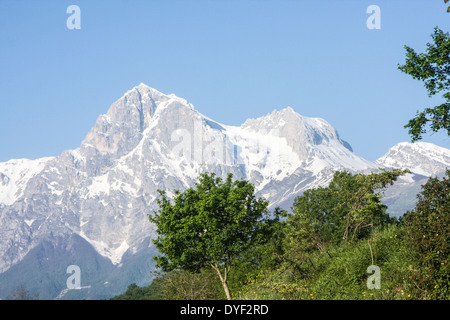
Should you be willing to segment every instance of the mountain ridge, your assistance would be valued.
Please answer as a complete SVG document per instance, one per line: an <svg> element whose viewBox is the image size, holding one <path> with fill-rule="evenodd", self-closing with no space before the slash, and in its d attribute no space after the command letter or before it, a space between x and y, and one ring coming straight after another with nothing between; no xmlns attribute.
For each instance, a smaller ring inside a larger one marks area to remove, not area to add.
<svg viewBox="0 0 450 320"><path fill-rule="evenodd" d="M375 161L376 163L385 166L383 167L395 168L406 167L415 173L427 176L431 176L444 171L449 166L450 160L450 150L437 146L437 145L425 142L416 142L412 143L404 142L400 142L389 149L387 153ZM423 161L423 158L429 159L428 164Z"/></svg>

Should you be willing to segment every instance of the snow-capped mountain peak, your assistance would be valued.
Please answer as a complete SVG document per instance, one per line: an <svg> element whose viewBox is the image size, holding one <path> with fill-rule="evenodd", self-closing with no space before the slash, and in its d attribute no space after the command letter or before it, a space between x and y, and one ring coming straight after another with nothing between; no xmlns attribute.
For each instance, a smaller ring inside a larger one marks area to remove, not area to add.
<svg viewBox="0 0 450 320"><path fill-rule="evenodd" d="M376 163L382 166L390 168L408 168L413 172L428 177L435 175L444 171L450 167L450 150L427 142L417 142L413 143L405 142L401 142L390 148L386 154L380 158L376 160Z"/></svg>

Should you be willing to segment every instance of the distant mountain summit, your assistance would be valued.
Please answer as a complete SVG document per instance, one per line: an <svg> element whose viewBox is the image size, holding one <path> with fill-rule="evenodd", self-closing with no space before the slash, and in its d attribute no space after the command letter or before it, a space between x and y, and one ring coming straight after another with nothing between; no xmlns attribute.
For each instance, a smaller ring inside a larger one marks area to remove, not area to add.
<svg viewBox="0 0 450 320"><path fill-rule="evenodd" d="M246 179L255 185L257 195L265 197L270 203L272 209L277 205L289 210L295 197L308 189L328 184L335 171L368 172L377 170L379 166L390 167L411 166L418 174L429 174L449 165L448 150L427 144L401 145L374 163L357 156L348 143L341 139L336 129L323 119L301 116L289 107L255 119L249 119L240 126L228 126L202 115L188 101L173 94L166 95L142 83L128 91L110 107L106 114L100 116L77 149L64 151L60 156L31 160L11 160L0 164L0 298L7 296L21 282L32 292L37 291L42 299L106 298L122 293L130 283L147 284L151 281L150 271L154 270L152 256L156 251L151 242L156 233L148 218L157 208L158 189L166 191L170 197L175 190L183 190L194 185L198 176L204 172L212 172L224 179L229 172L237 179ZM73 264L80 265L83 290L66 290L66 267ZM413 184L415 180L411 177L404 185Z"/></svg>
<svg viewBox="0 0 450 320"><path fill-rule="evenodd" d="M429 177L434 176L442 177L445 173L446 168L450 169L450 150L435 145L430 143L422 142L409 143L407 142L401 142L390 148L386 154L375 161L377 165L388 169L392 168L409 169L412 173L398 178L397 182L392 186L387 189L383 202L389 207L389 213L393 216L402 216L406 211L414 209L417 196L422 190L422 185L425 184Z"/></svg>
<svg viewBox="0 0 450 320"><path fill-rule="evenodd" d="M414 173L429 177L443 172L450 167L450 150L445 148L440 147L430 143L422 142L409 143L407 142L401 142L389 149L387 153L376 161L376 163L384 167L391 168L408 168Z"/></svg>

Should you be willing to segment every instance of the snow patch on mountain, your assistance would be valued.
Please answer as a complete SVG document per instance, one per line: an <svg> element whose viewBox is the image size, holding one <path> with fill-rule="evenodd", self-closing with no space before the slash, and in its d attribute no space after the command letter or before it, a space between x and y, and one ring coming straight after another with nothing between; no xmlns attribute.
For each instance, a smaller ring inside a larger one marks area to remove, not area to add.
<svg viewBox="0 0 450 320"><path fill-rule="evenodd" d="M54 159L54 157L47 157L34 160L24 159L14 159L0 163L0 205L11 205L22 196L29 180L41 172L47 163Z"/></svg>

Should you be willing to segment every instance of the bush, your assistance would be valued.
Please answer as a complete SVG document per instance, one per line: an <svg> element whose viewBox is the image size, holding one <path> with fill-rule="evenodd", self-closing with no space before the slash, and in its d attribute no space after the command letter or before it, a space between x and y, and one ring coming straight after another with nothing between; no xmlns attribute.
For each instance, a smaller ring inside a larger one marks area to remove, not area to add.
<svg viewBox="0 0 450 320"><path fill-rule="evenodd" d="M407 213L404 220L407 228L408 241L415 253L415 258L418 268L412 275L411 279L417 287L422 293L423 298L440 299L450 299L450 270L449 266L450 254L450 170L447 170L446 175L442 180L435 178L430 178L422 188L422 192L418 196L418 201L415 209Z"/></svg>

